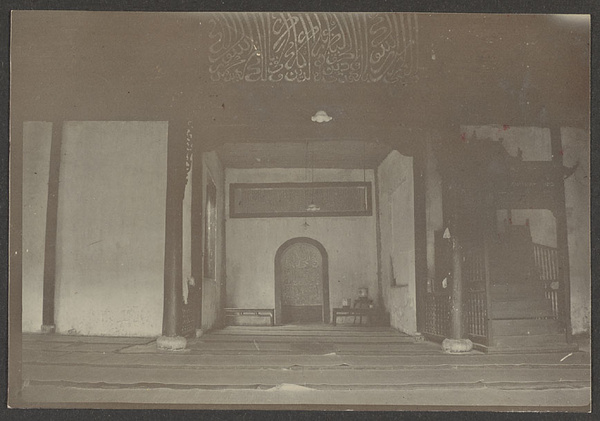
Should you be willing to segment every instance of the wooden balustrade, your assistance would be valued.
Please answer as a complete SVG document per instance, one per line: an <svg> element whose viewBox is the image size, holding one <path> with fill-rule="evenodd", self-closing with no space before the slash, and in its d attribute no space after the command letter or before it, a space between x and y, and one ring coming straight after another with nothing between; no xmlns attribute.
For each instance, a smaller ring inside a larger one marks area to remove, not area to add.
<svg viewBox="0 0 600 421"><path fill-rule="evenodd" d="M489 308L486 286L489 282L486 273L486 262L485 247L474 244L465 244L463 252L463 281L467 288L464 305L466 313L467 330L468 336L480 343L487 343L490 333L488 323ZM544 288L546 298L552 303L553 318L561 318L564 306L562 302L562 293L563 284L559 275L559 260L558 249L533 243L535 265L541 283L540 288ZM445 292L428 292L425 297L425 316L424 333L436 337L447 337L450 328L451 298L449 291Z"/></svg>
<svg viewBox="0 0 600 421"><path fill-rule="evenodd" d="M425 295L425 305L426 309L425 314L425 329L423 333L443 338L447 337L449 333L450 325L451 299L451 295L445 292L439 293L430 292Z"/></svg>
<svg viewBox="0 0 600 421"><path fill-rule="evenodd" d="M559 273L559 256L556 248L534 243L533 245L535 266L541 283L543 282L546 298L551 300L553 315L556 319L561 318L563 310L562 311L563 304L561 301L561 294L559 294L563 287Z"/></svg>
<svg viewBox="0 0 600 421"><path fill-rule="evenodd" d="M487 315L488 315L486 293L485 289L481 289L479 290L470 290L467 295L467 318L468 328L467 330L470 336L474 336L487 338L487 334L488 330L487 325L488 324Z"/></svg>
<svg viewBox="0 0 600 421"><path fill-rule="evenodd" d="M463 280L468 287L465 304L467 313L467 331L470 337L478 337L476 342L486 342L480 338L487 338L488 326L488 315L486 291L486 264L485 247L477 242L473 242L466 247L464 255L465 259L463 265Z"/></svg>

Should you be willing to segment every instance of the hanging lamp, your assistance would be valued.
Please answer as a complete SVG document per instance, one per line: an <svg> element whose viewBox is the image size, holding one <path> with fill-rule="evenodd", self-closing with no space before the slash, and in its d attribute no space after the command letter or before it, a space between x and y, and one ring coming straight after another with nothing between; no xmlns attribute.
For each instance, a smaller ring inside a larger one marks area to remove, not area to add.
<svg viewBox="0 0 600 421"><path fill-rule="evenodd" d="M306 142L305 153L305 179L307 183L308 181L308 141ZM307 221L306 215L304 218L304 222L302 225L304 229L309 229L310 225ZM305 188L304 193L305 197L304 198L304 203L308 202L307 201L307 191Z"/></svg>
<svg viewBox="0 0 600 421"><path fill-rule="evenodd" d="M312 212L316 212L320 210L320 206L319 208L315 203L314 198L314 150L312 154L311 161L312 165L311 166L311 201L306 210L307 211Z"/></svg>

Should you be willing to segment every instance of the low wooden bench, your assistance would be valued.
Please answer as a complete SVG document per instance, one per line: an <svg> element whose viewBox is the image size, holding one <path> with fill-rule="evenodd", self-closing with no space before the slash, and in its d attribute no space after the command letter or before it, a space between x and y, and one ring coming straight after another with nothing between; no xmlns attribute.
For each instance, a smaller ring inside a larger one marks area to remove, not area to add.
<svg viewBox="0 0 600 421"><path fill-rule="evenodd" d="M225 308L225 316L228 317L245 316L266 317L270 317L270 325L273 326L274 324L274 309L258 309L236 308Z"/></svg>
<svg viewBox="0 0 600 421"><path fill-rule="evenodd" d="M375 313L374 308L352 308L348 307L346 308L333 308L333 325L335 326L337 323L337 317L355 316L355 320L357 316L361 318L360 321L362 325L362 317L365 316L367 317L367 323L370 324L372 323L372 319Z"/></svg>

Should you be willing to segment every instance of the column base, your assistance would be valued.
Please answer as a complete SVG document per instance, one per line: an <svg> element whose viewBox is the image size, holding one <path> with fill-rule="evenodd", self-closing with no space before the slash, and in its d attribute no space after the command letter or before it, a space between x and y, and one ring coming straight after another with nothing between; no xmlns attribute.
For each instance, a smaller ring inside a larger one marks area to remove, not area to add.
<svg viewBox="0 0 600 421"><path fill-rule="evenodd" d="M425 341L425 337L419 332L415 332L412 336L414 341L417 342L423 342Z"/></svg>
<svg viewBox="0 0 600 421"><path fill-rule="evenodd" d="M41 333L46 334L51 334L55 333L55 325L42 325L41 328Z"/></svg>
<svg viewBox="0 0 600 421"><path fill-rule="evenodd" d="M186 337L177 336L173 337L165 336L160 336L156 342L158 349L163 350L172 351L176 351L185 350L187 343Z"/></svg>
<svg viewBox="0 0 600 421"><path fill-rule="evenodd" d="M470 352L473 348L473 344L471 340L467 339L452 339L446 338L442 343L442 349L447 353L457 354L462 353Z"/></svg>

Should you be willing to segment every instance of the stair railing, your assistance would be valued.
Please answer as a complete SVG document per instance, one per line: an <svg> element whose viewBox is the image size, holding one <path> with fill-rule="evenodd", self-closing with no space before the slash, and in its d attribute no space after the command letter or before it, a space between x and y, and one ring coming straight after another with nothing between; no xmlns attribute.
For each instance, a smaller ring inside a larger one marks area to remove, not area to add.
<svg viewBox="0 0 600 421"><path fill-rule="evenodd" d="M451 295L446 292L428 292L425 296L425 326L424 333L440 339L448 337L450 326L451 300Z"/></svg>
<svg viewBox="0 0 600 421"><path fill-rule="evenodd" d="M469 336L475 342L484 344L488 344L488 324L487 291L487 279L486 252L485 248L478 241L469 243L464 249L463 276L463 280L468 287L466 300L467 326Z"/></svg>
<svg viewBox="0 0 600 421"><path fill-rule="evenodd" d="M535 264L540 282L543 283L546 298L550 300L552 305L552 311L554 319L561 319L563 306L561 300L562 295L561 292L564 286L559 274L559 256L557 248L547 246L535 243L533 243L534 257Z"/></svg>

